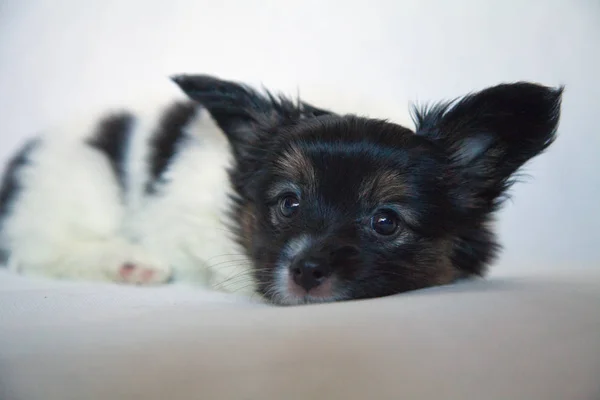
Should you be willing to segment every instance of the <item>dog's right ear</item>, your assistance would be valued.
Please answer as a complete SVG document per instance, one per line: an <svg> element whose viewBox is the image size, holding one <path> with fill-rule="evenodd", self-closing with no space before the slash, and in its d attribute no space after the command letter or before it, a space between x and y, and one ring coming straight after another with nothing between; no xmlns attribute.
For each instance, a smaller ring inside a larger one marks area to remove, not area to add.
<svg viewBox="0 0 600 400"><path fill-rule="evenodd" d="M262 94L244 85L230 81L226 81L207 75L183 75L170 77L184 93L207 109L217 124L225 133L230 143L236 158L243 157L251 147L255 147L261 135L266 133L273 127L293 124L301 119L316 117L331 113L299 101L295 102L283 96L276 96L266 91Z"/></svg>
<svg viewBox="0 0 600 400"><path fill-rule="evenodd" d="M455 197L471 211L476 210L487 212L496 209L506 197L506 191L514 181L513 175L528 161L545 151L555 141L560 117L563 87L549 87L529 82L517 82L497 85L465 96L453 102L442 103L415 112L416 134L427 138L446 151L448 158L448 173L457 183Z"/></svg>

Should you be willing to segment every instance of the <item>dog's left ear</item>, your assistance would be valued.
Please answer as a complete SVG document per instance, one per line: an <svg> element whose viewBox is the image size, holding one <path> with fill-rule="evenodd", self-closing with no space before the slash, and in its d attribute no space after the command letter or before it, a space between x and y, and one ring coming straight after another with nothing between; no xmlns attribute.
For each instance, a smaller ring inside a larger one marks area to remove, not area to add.
<svg viewBox="0 0 600 400"><path fill-rule="evenodd" d="M261 134L273 127L292 124L301 119L315 117L331 113L302 102L295 102L283 96L275 96L268 92L260 93L244 85L235 82L222 80L208 75L177 75L170 78L182 89L185 94L205 107L219 126L225 133L232 147L234 155L239 158L247 154L248 150L254 147Z"/></svg>
<svg viewBox="0 0 600 400"><path fill-rule="evenodd" d="M417 134L425 136L445 150L449 158L449 172L454 181L461 189L462 204L474 208L492 209L512 182L511 176L525 163L542 152L554 141L559 121L563 87L552 88L531 83L519 82L520 83L498 85L467 96L454 102L441 104L421 110L415 110L414 117Z"/></svg>

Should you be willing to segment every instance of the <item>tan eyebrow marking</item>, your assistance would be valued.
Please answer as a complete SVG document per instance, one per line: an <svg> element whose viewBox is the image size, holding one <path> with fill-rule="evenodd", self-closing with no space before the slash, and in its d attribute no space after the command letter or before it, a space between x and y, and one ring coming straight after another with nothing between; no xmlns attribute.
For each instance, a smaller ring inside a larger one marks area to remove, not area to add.
<svg viewBox="0 0 600 400"><path fill-rule="evenodd" d="M378 203L384 203L403 196L407 195L408 191L408 186L406 180L398 172L391 170L385 170L367 178L363 181L359 191L360 198L366 199Z"/></svg>
<svg viewBox="0 0 600 400"><path fill-rule="evenodd" d="M315 169L309 158L296 146L290 146L276 161L276 166L279 172L286 178L294 182L296 182L308 188L315 188L316 184L316 174Z"/></svg>
<svg viewBox="0 0 600 400"><path fill-rule="evenodd" d="M406 222L414 224L418 223L418 218L414 211L402 204L398 204L403 198L411 196L411 190L405 177L396 171L392 170L383 170L367 178L363 181L358 193L359 197L359 201L364 201L372 207L376 207L387 204L393 203L398 207L394 207L401 215Z"/></svg>

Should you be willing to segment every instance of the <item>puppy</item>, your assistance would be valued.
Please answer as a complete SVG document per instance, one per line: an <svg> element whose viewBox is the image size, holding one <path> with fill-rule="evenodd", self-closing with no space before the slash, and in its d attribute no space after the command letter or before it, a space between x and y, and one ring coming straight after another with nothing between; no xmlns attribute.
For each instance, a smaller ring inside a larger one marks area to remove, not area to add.
<svg viewBox="0 0 600 400"><path fill-rule="evenodd" d="M302 102L294 103L287 98L260 94L248 87L203 76L183 76L173 78L184 92L207 109L228 138L234 157L234 165L229 171L235 202L230 214L239 242L252 262L257 290L266 298L278 304L295 304L378 297L452 282L460 278L484 274L499 249L492 227L493 214L499 207L519 168L546 149L554 140L559 121L562 87L554 89L530 83L503 84L466 96L461 99L414 110L415 131L389 122L350 115L338 115Z"/></svg>
<svg viewBox="0 0 600 400"><path fill-rule="evenodd" d="M483 275L499 250L491 222L521 166L544 151L554 141L559 120L562 90L529 83L502 84L452 101L414 110L415 131L389 122L350 115L341 115L304 103L205 75L183 75L172 78L191 100L174 104L148 124L135 113L110 114L82 135L52 135L29 142L9 164L0 193L0 244L6 259L13 268L59 276L149 284L194 279L221 289L256 291L275 304L297 304L377 297L449 283L464 277ZM224 136L202 115L207 111Z"/></svg>

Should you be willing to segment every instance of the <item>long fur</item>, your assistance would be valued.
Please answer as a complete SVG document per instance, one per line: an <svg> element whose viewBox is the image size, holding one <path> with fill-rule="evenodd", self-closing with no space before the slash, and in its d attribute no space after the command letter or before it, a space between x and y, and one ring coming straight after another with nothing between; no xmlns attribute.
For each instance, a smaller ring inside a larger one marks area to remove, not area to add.
<svg viewBox="0 0 600 400"><path fill-rule="evenodd" d="M0 192L0 254L11 268L24 273L37 273L57 277L104 280L137 284L161 284L172 280L198 283L224 290L254 292L277 304L297 304L383 296L421 288L451 283L460 278L483 275L500 248L494 234L493 218L523 164L547 149L555 141L563 89L524 82L497 85L452 101L413 109L415 131L389 122L350 115L340 115L304 102L207 75L179 75L171 78L189 98L153 109L127 110L102 114L74 127L35 138L23 147L7 165Z"/></svg>
<svg viewBox="0 0 600 400"><path fill-rule="evenodd" d="M231 159L226 138L199 104L184 99L168 104L157 103L150 107L111 112L104 111L71 126L44 134L27 143L7 166L0 192L0 248L6 265L21 273L73 279L102 280L139 284L160 284L172 281L188 282L235 292L253 291L247 260L233 241L224 213L229 207L226 169Z"/></svg>

